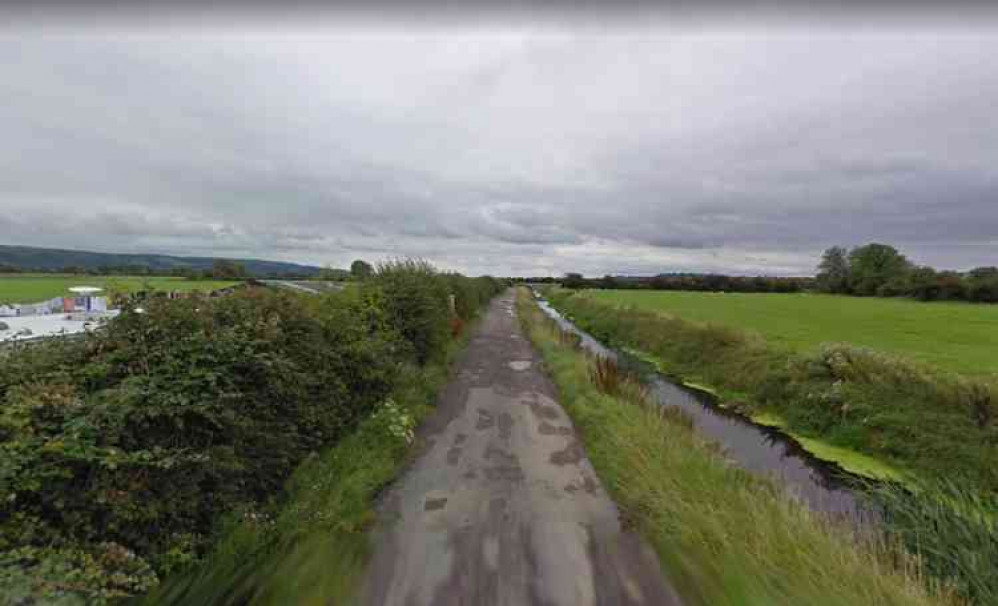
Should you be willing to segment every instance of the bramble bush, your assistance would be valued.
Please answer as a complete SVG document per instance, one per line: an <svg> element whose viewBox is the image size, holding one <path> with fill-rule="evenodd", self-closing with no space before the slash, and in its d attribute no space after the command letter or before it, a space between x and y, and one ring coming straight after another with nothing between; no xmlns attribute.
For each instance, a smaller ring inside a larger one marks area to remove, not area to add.
<svg viewBox="0 0 998 606"><path fill-rule="evenodd" d="M0 352L0 592L25 602L81 599L98 602L145 592L165 576L196 564L218 539L222 518L231 513L281 500L287 478L311 454L337 443L380 407L391 416L391 428L410 436L405 413L383 405L407 374L399 368L426 362L451 341L448 295L456 294L458 315L466 321L503 286L497 281L438 275L428 264L404 261L380 269L377 278L355 290L318 297L253 288L226 297L173 300L154 298L142 303L142 313L128 307L104 329L79 339L54 340Z"/></svg>

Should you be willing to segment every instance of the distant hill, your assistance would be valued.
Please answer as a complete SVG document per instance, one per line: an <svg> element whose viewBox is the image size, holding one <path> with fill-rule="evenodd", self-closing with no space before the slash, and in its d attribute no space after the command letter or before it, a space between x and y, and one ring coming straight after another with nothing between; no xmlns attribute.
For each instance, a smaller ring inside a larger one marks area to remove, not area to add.
<svg viewBox="0 0 998 606"><path fill-rule="evenodd" d="M0 245L0 267L7 266L25 270L56 271L70 267L92 271L110 267L119 268L128 266L145 267L157 274L186 269L199 270L211 270L215 261L223 258L205 257L187 257L152 254L124 254L17 246ZM253 259L226 259L243 265L249 275L256 277L281 276L297 276L308 277L320 275L321 267L284 262Z"/></svg>

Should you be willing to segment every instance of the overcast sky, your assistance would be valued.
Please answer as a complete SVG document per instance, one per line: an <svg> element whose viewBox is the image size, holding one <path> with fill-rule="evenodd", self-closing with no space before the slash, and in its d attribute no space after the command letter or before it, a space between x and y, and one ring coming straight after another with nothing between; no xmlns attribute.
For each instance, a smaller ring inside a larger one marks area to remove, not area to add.
<svg viewBox="0 0 998 606"><path fill-rule="evenodd" d="M419 256L466 273L558 275L564 272L641 274L691 270L751 274L810 274L823 247L881 241L895 244L917 262L958 269L998 263L998 29L808 28L615 27L610 31L569 27L383 28L364 26L218 28L0 31L0 243L100 250L268 258L342 267L358 257L374 261L391 256Z"/></svg>

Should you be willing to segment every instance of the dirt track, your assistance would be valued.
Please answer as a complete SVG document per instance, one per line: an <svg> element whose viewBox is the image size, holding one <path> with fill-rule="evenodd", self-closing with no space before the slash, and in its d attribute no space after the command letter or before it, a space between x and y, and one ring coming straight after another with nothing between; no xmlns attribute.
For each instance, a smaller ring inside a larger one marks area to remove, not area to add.
<svg viewBox="0 0 998 606"><path fill-rule="evenodd" d="M616 508L603 489L576 436L574 426L556 400L555 388L539 368L539 357L518 328L512 291L495 300L458 364L457 375L442 394L437 409L420 432L425 447L420 456L386 494L381 507L376 551L366 576L362 601L369 604L410 606L461 604L480 606L501 605L680 604L662 574L655 553L635 534L621 529Z"/></svg>

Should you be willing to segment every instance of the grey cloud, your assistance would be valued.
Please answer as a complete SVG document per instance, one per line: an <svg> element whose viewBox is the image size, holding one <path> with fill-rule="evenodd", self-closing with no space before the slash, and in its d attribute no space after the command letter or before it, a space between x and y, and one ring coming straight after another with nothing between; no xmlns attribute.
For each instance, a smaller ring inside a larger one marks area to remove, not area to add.
<svg viewBox="0 0 998 606"><path fill-rule="evenodd" d="M632 273L677 270L808 273L823 246L877 240L897 243L920 262L961 268L994 262L998 252L998 113L998 40L991 31L955 33L780 30L768 33L653 30L601 35L564 31L446 32L440 35L338 29L303 32L174 31L143 35L5 36L0 41L4 56L17 58L0 66L0 241L106 250L234 254L343 265L356 257L420 256L470 273Z"/></svg>

